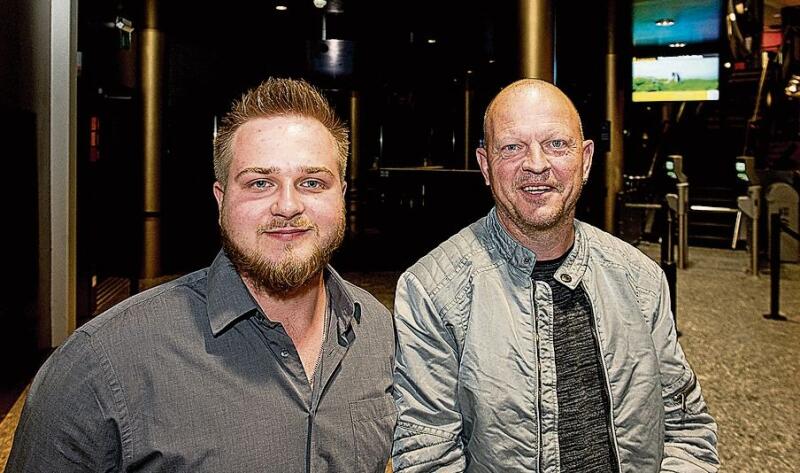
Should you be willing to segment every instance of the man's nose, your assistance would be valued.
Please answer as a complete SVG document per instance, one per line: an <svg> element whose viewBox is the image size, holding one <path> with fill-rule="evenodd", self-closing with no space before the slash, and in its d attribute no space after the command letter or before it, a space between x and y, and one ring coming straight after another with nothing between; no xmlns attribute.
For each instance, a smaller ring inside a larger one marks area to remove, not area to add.
<svg viewBox="0 0 800 473"><path fill-rule="evenodd" d="M548 158L539 145L534 144L528 148L528 151L523 161L523 170L529 171L539 175L550 170L551 166Z"/></svg>
<svg viewBox="0 0 800 473"><path fill-rule="evenodd" d="M276 195L276 198L270 209L273 215L283 217L289 219L301 214L304 210L304 206L300 193L292 186L283 186Z"/></svg>

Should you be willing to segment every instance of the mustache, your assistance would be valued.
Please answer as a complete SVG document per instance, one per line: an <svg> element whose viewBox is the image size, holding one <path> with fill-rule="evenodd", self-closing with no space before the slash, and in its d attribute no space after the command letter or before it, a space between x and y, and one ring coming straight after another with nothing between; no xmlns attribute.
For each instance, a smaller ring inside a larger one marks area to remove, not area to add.
<svg viewBox="0 0 800 473"><path fill-rule="evenodd" d="M556 182L552 182L547 178L531 178L529 177L527 178L518 179L516 183L516 187L520 188L528 186L546 186L550 187L559 191L563 191L563 186Z"/></svg>
<svg viewBox="0 0 800 473"><path fill-rule="evenodd" d="M315 225L304 215L300 215L289 219L278 217L274 217L268 222L261 225L257 229L259 233L264 233L275 230L285 228L310 229L314 229Z"/></svg>

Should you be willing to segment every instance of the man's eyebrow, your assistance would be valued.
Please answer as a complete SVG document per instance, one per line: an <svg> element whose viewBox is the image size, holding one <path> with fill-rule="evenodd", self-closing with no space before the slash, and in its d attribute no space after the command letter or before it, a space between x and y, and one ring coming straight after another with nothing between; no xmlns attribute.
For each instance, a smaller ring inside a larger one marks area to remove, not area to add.
<svg viewBox="0 0 800 473"><path fill-rule="evenodd" d="M309 167L305 167L301 168L304 174L317 174L321 173L329 175L331 177L336 177L333 173L329 168L325 167L316 167L313 166Z"/></svg>
<svg viewBox="0 0 800 473"><path fill-rule="evenodd" d="M277 167L270 167L266 168L260 167L250 167L242 170L236 175L237 178L242 176L242 175L251 173L254 174L268 175L275 174L279 171Z"/></svg>

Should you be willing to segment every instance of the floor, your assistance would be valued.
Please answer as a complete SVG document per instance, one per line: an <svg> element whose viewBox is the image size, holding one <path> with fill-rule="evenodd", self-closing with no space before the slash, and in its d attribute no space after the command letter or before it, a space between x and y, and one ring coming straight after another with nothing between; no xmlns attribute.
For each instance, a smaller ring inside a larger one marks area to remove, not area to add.
<svg viewBox="0 0 800 473"><path fill-rule="evenodd" d="M781 272L781 310L788 316L786 321L767 320L763 316L769 309L769 274L762 274L758 279L746 274L747 254L741 251L691 247L687 269L678 271L678 327L682 334L680 341L700 380L708 404L719 425L719 449L723 464L722 471L742 473L793 473L800 463L800 404L800 264L783 264ZM345 277L371 291L388 306L392 306L394 284L400 273L386 272L346 273ZM0 423L0 471L4 467L12 435L22 404L21 396ZM646 243L640 248L652 257L658 258L659 247Z"/></svg>

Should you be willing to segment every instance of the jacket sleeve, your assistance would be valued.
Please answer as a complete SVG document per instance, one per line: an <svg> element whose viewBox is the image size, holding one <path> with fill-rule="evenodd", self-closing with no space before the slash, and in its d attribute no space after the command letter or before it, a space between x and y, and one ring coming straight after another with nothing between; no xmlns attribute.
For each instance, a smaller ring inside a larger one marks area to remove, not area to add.
<svg viewBox="0 0 800 473"><path fill-rule="evenodd" d="M675 324L670 305L670 295L666 278L662 272L660 295L654 316L652 336L659 358L662 384L662 394L665 412L665 437L664 454L661 466L661 472L694 473L717 472L720 464L717 449L717 425L709 413L701 392L700 385L677 340Z"/></svg>
<svg viewBox="0 0 800 473"><path fill-rule="evenodd" d="M429 295L415 276L409 273L404 273L398 283L394 306L397 337L394 379L394 394L399 416L394 435L393 454L393 467L395 472L462 472L467 468L463 442L461 437L462 419L457 398L457 378L459 359L457 346L452 335L443 322Z"/></svg>
<svg viewBox="0 0 800 473"><path fill-rule="evenodd" d="M31 386L18 424L5 473L104 472L118 471L118 462L121 457L120 435L109 414L112 408L109 404L108 391L97 388L104 382L97 376L104 370L97 361L91 346L91 338L80 332L75 332L66 343L50 357L37 374Z"/></svg>

